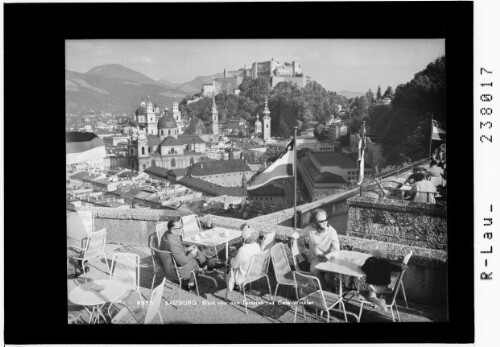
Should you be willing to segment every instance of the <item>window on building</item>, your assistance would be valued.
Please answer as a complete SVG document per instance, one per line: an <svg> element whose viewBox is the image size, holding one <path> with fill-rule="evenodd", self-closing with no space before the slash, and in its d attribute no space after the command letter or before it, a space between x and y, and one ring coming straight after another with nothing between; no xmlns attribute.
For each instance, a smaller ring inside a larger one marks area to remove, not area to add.
<svg viewBox="0 0 500 347"><path fill-rule="evenodd" d="M142 155L145 155L145 149L146 148L142 147L141 148Z"/></svg>
<svg viewBox="0 0 500 347"><path fill-rule="evenodd" d="M176 165L176 163L175 158L172 158L171 161L171 167L175 167Z"/></svg>

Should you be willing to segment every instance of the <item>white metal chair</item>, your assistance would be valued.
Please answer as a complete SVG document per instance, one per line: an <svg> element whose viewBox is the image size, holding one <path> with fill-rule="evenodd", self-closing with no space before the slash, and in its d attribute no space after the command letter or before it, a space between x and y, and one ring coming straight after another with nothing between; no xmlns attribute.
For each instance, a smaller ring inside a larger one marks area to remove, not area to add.
<svg viewBox="0 0 500 347"><path fill-rule="evenodd" d="M139 255L131 253L115 253L112 259L111 270L109 279L118 281L125 285L128 291L123 295L108 306L108 315L111 316L110 310L114 304L119 303L124 304L124 302L131 294L135 293L139 295L139 300L142 301L142 295L139 290L140 268L140 260Z"/></svg>
<svg viewBox="0 0 500 347"><path fill-rule="evenodd" d="M193 215L184 216L180 219L183 226L183 236L184 238L193 236L201 232L202 230L201 224L199 220L198 216L193 214Z"/></svg>
<svg viewBox="0 0 500 347"><path fill-rule="evenodd" d="M94 224L93 212L89 211L77 211L78 216L82 222L87 233L88 234L94 232L95 225Z"/></svg>
<svg viewBox="0 0 500 347"><path fill-rule="evenodd" d="M177 262L170 251L162 250L152 247L153 257L159 258L164 257L166 260L165 264L160 261L162 269L164 273L167 277L174 271L176 279L179 283L178 297L180 301L180 296L182 289L182 282L190 280L188 278L182 277L178 271L184 267L178 266ZM209 279L214 282L216 288L217 286L217 282L214 278L205 275L194 270L190 271L190 275L192 272L194 278L196 289L197 294L199 297L199 292L198 288L197 277L201 277ZM171 279L168 280L173 283ZM173 278L173 275L169 276Z"/></svg>
<svg viewBox="0 0 500 347"><path fill-rule="evenodd" d="M403 266L407 266L411 257L412 257L413 252L412 250L407 254L406 254L402 262ZM409 307L408 304L403 281L401 278L401 288L402 292L406 307L408 308ZM394 290L394 286L391 291Z"/></svg>
<svg viewBox="0 0 500 347"><path fill-rule="evenodd" d="M264 277L266 278L268 285L269 290L269 294L272 295L272 293L269 278L267 274L268 270L269 260L269 251L256 254L252 256L245 280L240 286L240 288L243 292L244 297L245 311L248 315L247 303L246 298L245 285L250 284Z"/></svg>
<svg viewBox="0 0 500 347"><path fill-rule="evenodd" d="M347 321L347 316L345 306L342 298L337 294L322 290L320 281L317 277L299 272L294 271L293 274L295 285L297 300L294 304L295 305L294 322L295 324L299 304L302 305L304 319L306 319L305 312L305 306L311 306L320 311L320 317L323 318L323 312L326 311L327 315L327 323L329 322L331 309L338 304L342 306L346 323Z"/></svg>
<svg viewBox="0 0 500 347"><path fill-rule="evenodd" d="M161 284L156 287L152 292L150 298L147 308L139 307L131 308L127 306L120 310L117 315L110 321L114 324L151 324L156 317L159 317L160 323L163 324L162 317L160 311L160 306L166 279L164 278Z"/></svg>
<svg viewBox="0 0 500 347"><path fill-rule="evenodd" d="M183 239L187 238L200 233L203 231L201 224L197 215L193 214L194 215L183 216L180 220L183 226ZM217 247L214 247L215 255L215 256L218 260L218 252Z"/></svg>
<svg viewBox="0 0 500 347"><path fill-rule="evenodd" d="M161 242L161 239L165 231L166 232L168 228L168 222L162 222L158 224L157 224L155 228L156 229L157 243L156 245L153 244L154 247L158 248Z"/></svg>
<svg viewBox="0 0 500 347"><path fill-rule="evenodd" d="M278 291L279 285L283 285L295 287L295 282L293 278L292 272L287 256L285 249L283 244L279 243L273 246L270 250L270 254L277 283L273 297L273 301L274 301Z"/></svg>
<svg viewBox="0 0 500 347"><path fill-rule="evenodd" d="M272 232L264 235L264 236L261 243L261 251L264 251L262 252L269 250L274 246L275 242L276 232Z"/></svg>
<svg viewBox="0 0 500 347"><path fill-rule="evenodd" d="M105 252L106 236L106 228L101 229L101 230L91 233L86 240L85 244L82 248L74 247L73 248L82 253L79 257L72 258L81 262L84 274L85 276L85 262L92 260L96 258L104 259L107 267L109 268Z"/></svg>
<svg viewBox="0 0 500 347"><path fill-rule="evenodd" d="M161 259L159 257L158 253L154 252L154 249L159 249L159 240L157 237L158 233L158 229L156 232L150 234L148 238L148 247L150 248L153 268L153 277L151 286L151 290L153 290L157 274L158 275L162 275L163 273L163 267L161 263ZM165 278L164 274L163 277Z"/></svg>
<svg viewBox="0 0 500 347"><path fill-rule="evenodd" d="M383 294L389 295L389 300L386 301L386 308L390 308L393 322L395 321L393 306L396 310L397 315L399 323L401 320L400 315L396 301L397 295L400 287L402 287L403 283L403 276L407 269L407 265L412 255L413 251L410 251L404 258L402 263L404 265L401 272L398 274L394 288L390 289L390 290ZM372 306L376 306L375 304L365 299L363 295L359 295L358 301L361 305L358 317L358 323L361 319L361 315L365 304ZM404 299L406 303L407 307L408 307L406 299L406 295L404 293Z"/></svg>

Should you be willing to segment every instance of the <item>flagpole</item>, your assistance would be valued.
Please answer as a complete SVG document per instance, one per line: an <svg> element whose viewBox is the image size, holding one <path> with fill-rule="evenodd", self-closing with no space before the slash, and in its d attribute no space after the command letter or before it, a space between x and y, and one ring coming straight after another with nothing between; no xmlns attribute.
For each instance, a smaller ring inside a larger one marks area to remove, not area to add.
<svg viewBox="0 0 500 347"><path fill-rule="evenodd" d="M366 131L365 126L366 121L363 121L362 129L361 142L362 146L361 148L361 152L357 154L362 156L359 162L359 176L357 177L362 177L362 178L358 183L360 187L360 196L362 196L362 184L364 177L364 153L366 146L366 142L365 135ZM362 164L361 162L363 162L363 166Z"/></svg>
<svg viewBox="0 0 500 347"><path fill-rule="evenodd" d="M297 225L297 214L296 210L297 194L297 143L296 139L297 135L297 128L299 128L295 126L294 129L294 148L293 146L294 154L293 170L294 178L294 216L293 221L294 225L294 229L296 229Z"/></svg>
<svg viewBox="0 0 500 347"><path fill-rule="evenodd" d="M432 145L433 129L433 115L431 112L431 119L430 136L429 153L429 157L433 156L432 155Z"/></svg>

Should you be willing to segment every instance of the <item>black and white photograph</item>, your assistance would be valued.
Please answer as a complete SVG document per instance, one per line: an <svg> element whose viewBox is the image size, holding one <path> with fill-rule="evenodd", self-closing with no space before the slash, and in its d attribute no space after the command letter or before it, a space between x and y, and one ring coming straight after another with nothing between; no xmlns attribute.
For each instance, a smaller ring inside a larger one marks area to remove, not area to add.
<svg viewBox="0 0 500 347"><path fill-rule="evenodd" d="M225 39L179 40L66 40L66 139L68 322L74 324L186 324L366 322L447 322L447 257L446 66L444 39Z"/></svg>
<svg viewBox="0 0 500 347"><path fill-rule="evenodd" d="M497 152L492 149L496 139L497 68L489 51L478 50L480 24L475 16L482 7L472 1L386 2L203 2L139 3L4 4L4 130L5 234L4 278L5 344L238 344L481 343L494 334L491 317L498 314L496 221Z"/></svg>

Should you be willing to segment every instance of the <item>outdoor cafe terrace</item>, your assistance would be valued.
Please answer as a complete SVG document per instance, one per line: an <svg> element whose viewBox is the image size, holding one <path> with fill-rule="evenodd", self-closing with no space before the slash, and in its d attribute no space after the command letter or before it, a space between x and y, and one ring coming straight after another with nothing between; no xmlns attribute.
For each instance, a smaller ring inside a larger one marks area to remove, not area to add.
<svg viewBox="0 0 500 347"><path fill-rule="evenodd" d="M205 274L215 279L217 287L213 281L202 277L198 279L199 296L193 291L181 290L179 295L178 284L167 281L163 290L160 307L160 312L163 324L209 323L214 324L249 323L294 323L294 303L295 297L293 288L281 285L273 301L273 295L277 284L271 263L269 267L269 276L272 293L270 293L265 278L255 281L247 291L248 314L245 310L242 293L235 290L230 293L229 300L225 300L226 286L223 273L213 272ZM177 211L159 210L123 210L87 207L81 209L92 212L91 226L93 230L107 229L107 240L105 251L105 259L96 258L89 261L90 272L78 278L68 277L68 294L74 288L86 282L108 279L113 253L130 253L139 255L140 263L139 289L142 299L137 295L130 296L124 304L134 310L141 307L146 307L150 297L154 272L151 251L148 245L148 236L155 231L155 224L177 218L187 213ZM408 298L408 308L401 294L396 299L402 322L438 322L447 320L447 308L438 300L423 300L417 296L412 297L411 293L420 290L415 286L422 286L422 282L409 280L405 285ZM408 272L418 272L417 267L439 267L446 262L446 251L416 247L412 247L414 262L410 261ZM289 260L293 264L287 242L294 231L291 227L258 223L250 221L250 225L262 235L276 230L276 241L286 244ZM381 242L340 235L341 248L365 253ZM207 215L201 218L202 223L211 222L213 226L237 230L247 221L211 215ZM68 299L68 322L79 324L88 324L90 317L89 312L82 306L76 306ZM366 305L360 322L392 322L390 310L386 313ZM297 323L317 323L326 322L312 309L306 309L304 318L299 307ZM348 314L348 322L356 322L355 317L349 313L358 314L360 304L352 300L345 300L345 307ZM401 259L407 249L401 245L384 242L393 258ZM359 283L344 276L343 286L345 291L356 289L357 283L361 289L366 285L362 279ZM337 305L331 312L330 322L345 322L343 313ZM109 323L111 319L103 308L106 321L100 316L99 324ZM161 283L162 276L156 276L155 287ZM235 240L236 245L242 242L240 238ZM111 310L111 317L119 310ZM124 306L116 305L120 309Z"/></svg>

